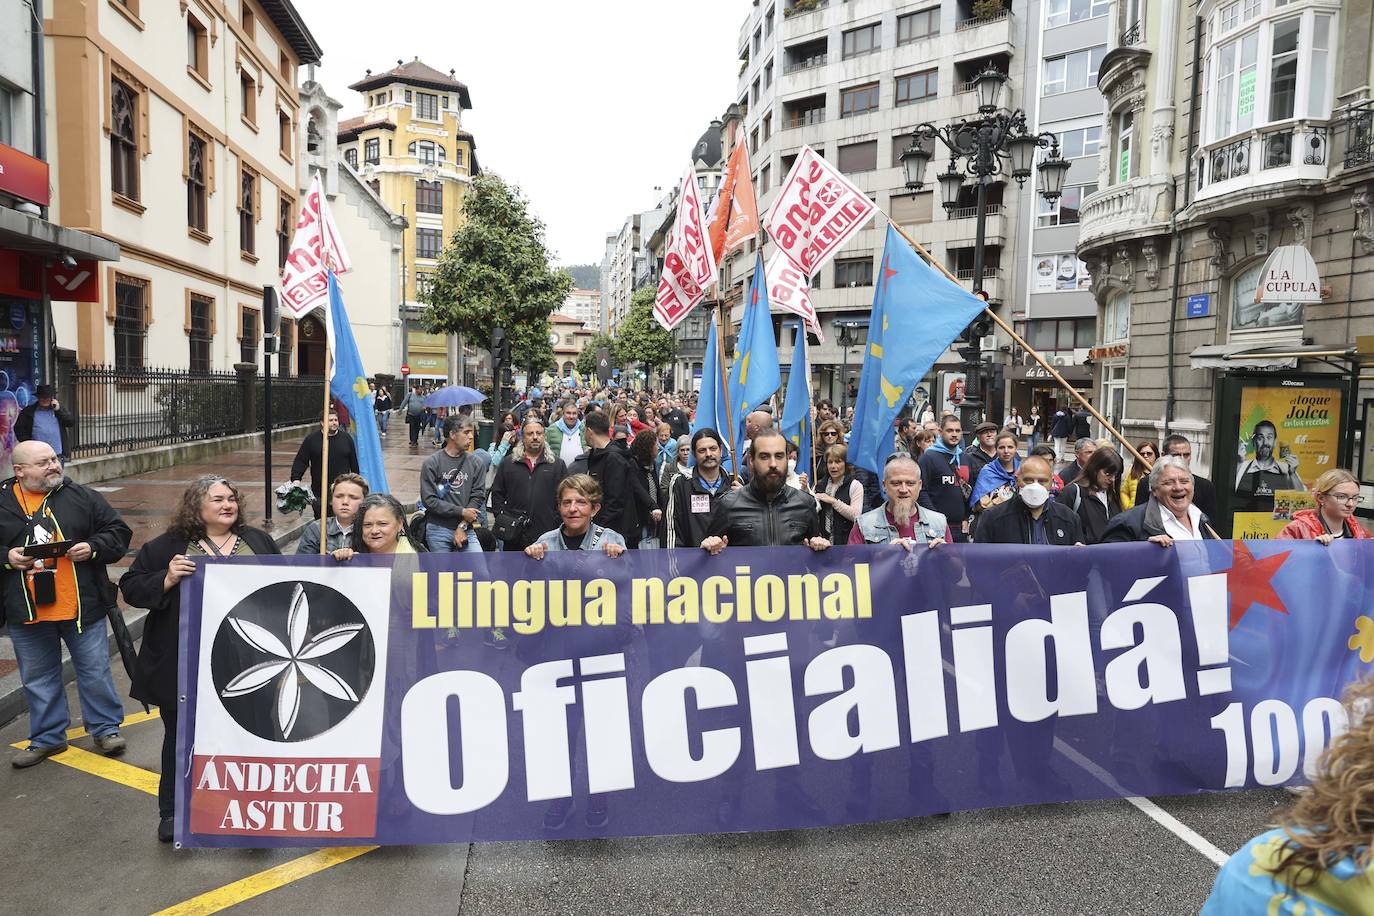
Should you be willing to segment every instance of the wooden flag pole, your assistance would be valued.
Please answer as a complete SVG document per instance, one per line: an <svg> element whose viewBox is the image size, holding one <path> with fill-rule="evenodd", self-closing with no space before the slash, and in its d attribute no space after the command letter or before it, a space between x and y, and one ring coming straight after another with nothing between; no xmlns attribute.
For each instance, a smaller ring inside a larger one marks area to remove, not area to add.
<svg viewBox="0 0 1374 916"><path fill-rule="evenodd" d="M718 365L725 402L725 410L728 429L726 433L732 453L732 467L735 484L739 482L740 456L733 453L736 444L733 440L734 430L728 383L728 375L725 362L724 333L725 316L723 299L717 299L717 333Z"/></svg>
<svg viewBox="0 0 1374 916"><path fill-rule="evenodd" d="M985 308L985 314L1001 328L1044 369L1072 395L1136 460L1142 462L1148 470L1150 465L1116 428L1093 407L1091 403L1056 370L1038 351L1033 348L1000 317L990 308ZM955 276L934 258L896 223L889 220L890 223L925 261L938 269L955 284L959 283Z"/></svg>

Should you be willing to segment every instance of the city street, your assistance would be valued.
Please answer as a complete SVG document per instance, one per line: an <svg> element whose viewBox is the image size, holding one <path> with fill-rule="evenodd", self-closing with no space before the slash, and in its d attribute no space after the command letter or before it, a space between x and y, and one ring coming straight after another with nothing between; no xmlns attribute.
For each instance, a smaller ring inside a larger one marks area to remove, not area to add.
<svg viewBox="0 0 1374 916"><path fill-rule="evenodd" d="M73 737L71 750L28 770L0 766L0 820L21 835L7 863L3 910L28 913L203 914L234 906L236 914L389 912L423 914L782 913L977 912L981 913L1140 912L1178 914L1198 912L1216 873L1214 849L1229 853L1268 825L1290 797L1280 790L1158 799L1154 818L1128 800L1025 807L821 830L617 840L309 850L177 850L154 839L156 774L162 727L130 701L127 755L114 761L96 754L88 737ZM47 863L72 854L72 837L100 839L55 888ZM26 718L0 728L5 746L23 742Z"/></svg>

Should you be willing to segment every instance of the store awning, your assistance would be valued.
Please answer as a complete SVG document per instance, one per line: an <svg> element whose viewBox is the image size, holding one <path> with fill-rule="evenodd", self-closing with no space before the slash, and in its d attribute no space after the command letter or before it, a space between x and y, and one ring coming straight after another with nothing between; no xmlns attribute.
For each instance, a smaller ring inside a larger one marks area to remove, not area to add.
<svg viewBox="0 0 1374 916"><path fill-rule="evenodd" d="M32 254L44 255L58 258L65 254L79 260L116 261L121 257L118 244L97 236L51 223L34 215L6 207L0 207L0 248Z"/></svg>
<svg viewBox="0 0 1374 916"><path fill-rule="evenodd" d="M1311 349L1314 355L1328 353L1330 348L1318 347L1307 348L1300 344L1284 344L1260 346L1247 343L1231 343L1227 344L1201 346L1193 350L1190 355L1191 367L1195 369L1279 369L1296 367L1301 351Z"/></svg>

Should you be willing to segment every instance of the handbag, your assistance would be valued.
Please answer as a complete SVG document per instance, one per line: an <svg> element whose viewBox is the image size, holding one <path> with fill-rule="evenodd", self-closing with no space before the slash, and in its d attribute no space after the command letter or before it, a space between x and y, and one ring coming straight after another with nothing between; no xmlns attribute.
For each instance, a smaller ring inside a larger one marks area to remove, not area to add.
<svg viewBox="0 0 1374 916"><path fill-rule="evenodd" d="M1036 430L1036 426L1030 423L1022 424L1020 431L1022 435L1027 436L1035 435Z"/></svg>
<svg viewBox="0 0 1374 916"><path fill-rule="evenodd" d="M498 539L507 543L519 541L529 521L528 516L502 512L496 514L493 527L493 532Z"/></svg>

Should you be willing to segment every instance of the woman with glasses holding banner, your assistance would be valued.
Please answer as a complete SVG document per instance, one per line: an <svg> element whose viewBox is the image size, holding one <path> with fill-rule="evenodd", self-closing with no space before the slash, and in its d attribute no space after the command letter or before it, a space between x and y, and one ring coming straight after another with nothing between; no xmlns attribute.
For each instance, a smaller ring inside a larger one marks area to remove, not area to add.
<svg viewBox="0 0 1374 916"><path fill-rule="evenodd" d="M159 706L164 732L158 793L159 823L157 834L159 842L172 841L175 794L181 581L193 574L198 563L212 557L238 557L281 553L270 535L245 525L241 492L235 484L221 477L208 475L196 479L183 493L167 532L144 544L118 586L127 604L148 610L139 658L139 670L131 692L133 698Z"/></svg>
<svg viewBox="0 0 1374 916"><path fill-rule="evenodd" d="M1319 476L1312 486L1312 493L1318 508L1297 510L1292 519L1276 536L1281 539L1311 539L1328 546L1336 539L1366 539L1372 537L1359 523L1353 515L1360 502L1360 485L1352 473L1342 469L1332 469Z"/></svg>

